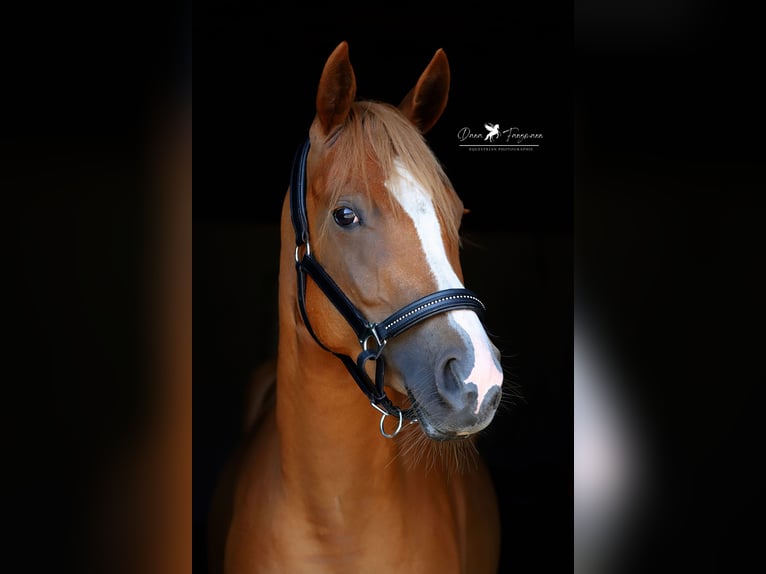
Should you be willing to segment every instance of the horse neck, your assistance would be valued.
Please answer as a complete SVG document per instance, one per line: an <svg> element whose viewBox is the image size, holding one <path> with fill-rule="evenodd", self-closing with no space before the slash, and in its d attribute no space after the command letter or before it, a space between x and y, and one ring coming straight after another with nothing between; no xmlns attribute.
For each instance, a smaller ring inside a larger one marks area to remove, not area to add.
<svg viewBox="0 0 766 574"><path fill-rule="evenodd" d="M301 322L297 308L294 251L290 244L292 237L283 220L279 307L280 327L277 372L277 423L283 485L289 490L292 501L299 499L310 506L357 495L371 505L378 494L389 498L393 487L392 480L396 471L394 443L382 437L378 429L379 418L340 361L316 343Z"/></svg>

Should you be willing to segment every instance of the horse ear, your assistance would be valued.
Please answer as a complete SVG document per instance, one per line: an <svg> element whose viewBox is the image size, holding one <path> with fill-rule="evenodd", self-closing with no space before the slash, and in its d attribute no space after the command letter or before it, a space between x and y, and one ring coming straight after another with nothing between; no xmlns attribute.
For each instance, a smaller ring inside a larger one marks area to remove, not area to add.
<svg viewBox="0 0 766 574"><path fill-rule="evenodd" d="M449 64L445 53L440 47L420 77L416 85L405 97L398 107L422 133L426 133L438 120L446 107L450 81L450 73Z"/></svg>
<svg viewBox="0 0 766 574"><path fill-rule="evenodd" d="M334 50L325 64L319 84L316 101L317 115L323 132L326 137L330 136L342 125L345 120L356 94L356 84L355 75L349 59L347 42L343 41Z"/></svg>

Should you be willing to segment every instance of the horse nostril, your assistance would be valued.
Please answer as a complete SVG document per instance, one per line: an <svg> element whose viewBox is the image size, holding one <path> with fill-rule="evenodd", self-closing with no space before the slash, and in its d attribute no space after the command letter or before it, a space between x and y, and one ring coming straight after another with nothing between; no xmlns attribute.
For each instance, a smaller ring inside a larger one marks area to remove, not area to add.
<svg viewBox="0 0 766 574"><path fill-rule="evenodd" d="M463 407L467 403L475 403L478 393L475 385L466 385L464 382L465 375L461 372L461 364L459 360L455 358L450 358L445 361L444 366L437 378L437 385L441 395L446 400L459 408Z"/></svg>
<svg viewBox="0 0 766 574"><path fill-rule="evenodd" d="M453 392L458 391L461 382L459 374L457 372L457 359L451 358L445 362L442 374L443 378L442 391Z"/></svg>

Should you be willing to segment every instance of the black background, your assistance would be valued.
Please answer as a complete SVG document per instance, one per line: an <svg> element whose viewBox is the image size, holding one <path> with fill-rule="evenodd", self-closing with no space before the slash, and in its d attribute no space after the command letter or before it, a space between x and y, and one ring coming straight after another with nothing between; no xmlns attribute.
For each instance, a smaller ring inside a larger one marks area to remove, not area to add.
<svg viewBox="0 0 766 574"><path fill-rule="evenodd" d="M3 273L1 293L4 336L2 437L4 461L0 492L4 515L3 570L66 572L129 572L149 561L145 534L153 530L163 506L150 498L163 488L145 454L163 440L149 431L156 428L157 399L166 382L157 379L153 346L162 320L150 306L161 279L155 268L163 219L155 210L167 187L157 179L191 119L191 3L142 4L73 2L67 5L14 3L3 6L0 40L2 67L0 98L0 194L3 203L0 239ZM174 476L167 480L188 485L189 477Z"/></svg>
<svg viewBox="0 0 766 574"><path fill-rule="evenodd" d="M764 332L764 224L766 212L763 160L763 89L752 70L759 68L762 38L752 13L741 5L715 2L620 3L589 1L576 3L575 120L575 305L598 324L612 360L621 367L614 388L630 400L631 411L640 418L653 484L641 510L644 515L608 572L730 572L762 567L761 544L751 521L763 513L762 429Z"/></svg>
<svg viewBox="0 0 766 574"><path fill-rule="evenodd" d="M204 568L206 515L215 478L238 436L243 386L257 364L274 353L279 218L294 150L303 139L314 116L316 88L325 60L342 39L347 41L357 80L357 98L398 103L415 83L438 48L444 48L450 63L452 78L448 109L426 137L470 212L464 221L464 269L469 287L480 293L490 310L488 327L506 356L507 379L522 396L504 409L478 442L499 492L503 529L502 572L557 570L570 561L572 526L572 455L571 451L572 327L573 117L571 75L572 8L562 3L544 8L519 4L501 17L488 11L441 11L437 18L380 9L275 19L243 5L227 14L197 14L207 22L197 41L213 43L212 66L205 65L206 83L216 88L205 95L215 114L205 114L202 154L216 166L215 175L196 184L194 200L194 503L195 565ZM544 135L541 147L533 152L473 152L458 147L457 131L466 126L481 134L487 121Z"/></svg>

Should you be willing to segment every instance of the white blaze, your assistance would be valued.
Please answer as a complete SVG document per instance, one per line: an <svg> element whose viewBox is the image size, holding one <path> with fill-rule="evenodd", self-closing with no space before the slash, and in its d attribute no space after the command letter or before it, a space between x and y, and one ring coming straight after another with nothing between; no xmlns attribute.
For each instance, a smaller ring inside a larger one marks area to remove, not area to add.
<svg viewBox="0 0 766 574"><path fill-rule="evenodd" d="M422 187L400 163L396 162L397 181L387 182L387 186L403 209L412 220L428 265L439 290L464 287L450 264L444 246L439 222L431 200ZM491 344L485 331L476 314L468 310L454 310L447 312L447 317L452 324L459 327L466 333L474 353L474 363L472 371L463 383L475 383L478 393L477 412L489 390L502 384L503 375L491 352Z"/></svg>

